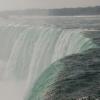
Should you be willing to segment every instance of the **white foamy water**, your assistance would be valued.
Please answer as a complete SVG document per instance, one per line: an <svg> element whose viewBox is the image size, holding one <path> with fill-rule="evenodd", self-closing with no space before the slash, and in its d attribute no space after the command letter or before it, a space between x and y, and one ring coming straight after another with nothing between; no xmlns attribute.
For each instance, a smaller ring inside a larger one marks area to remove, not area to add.
<svg viewBox="0 0 100 100"><path fill-rule="evenodd" d="M23 100L23 98L25 94L25 83L27 82L23 81L18 82L12 81L0 81L0 100Z"/></svg>

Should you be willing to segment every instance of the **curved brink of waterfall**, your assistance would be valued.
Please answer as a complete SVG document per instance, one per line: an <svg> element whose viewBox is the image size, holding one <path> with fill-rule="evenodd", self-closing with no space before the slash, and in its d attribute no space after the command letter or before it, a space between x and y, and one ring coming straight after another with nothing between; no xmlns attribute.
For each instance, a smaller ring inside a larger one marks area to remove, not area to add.
<svg viewBox="0 0 100 100"><path fill-rule="evenodd" d="M42 73L47 69L49 65L57 60L69 55L77 53L80 53L91 48L95 48L96 46L96 45L92 43L91 39L84 37L83 33L84 33L82 29L64 29L58 28L54 26L50 26L44 27L46 26L41 26L39 27L32 27L26 30L20 34L13 47L12 52L9 58L7 65L7 69L5 72L5 78L9 79L20 80L26 80L27 86L26 85L28 92L32 86L33 88L34 86L34 85L41 74Z"/></svg>
<svg viewBox="0 0 100 100"><path fill-rule="evenodd" d="M96 100L96 98L99 100L100 98L100 48L93 48L95 49L90 49L82 53L74 54L70 56L67 56L59 60L58 60L54 63L49 66L41 75L38 79L33 87L31 88L27 98L24 100ZM83 98L85 99L82 99ZM89 98L91 99L88 99Z"/></svg>

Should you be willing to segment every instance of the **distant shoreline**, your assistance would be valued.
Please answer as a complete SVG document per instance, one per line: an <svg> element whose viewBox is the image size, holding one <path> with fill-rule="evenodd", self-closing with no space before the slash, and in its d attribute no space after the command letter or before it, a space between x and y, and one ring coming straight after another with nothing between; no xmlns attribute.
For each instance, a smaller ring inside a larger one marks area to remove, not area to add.
<svg viewBox="0 0 100 100"><path fill-rule="evenodd" d="M87 16L100 15L100 6L95 6L97 7L92 7L78 8L66 8L52 9L30 9L22 10L8 11L4 11L0 12L0 16L2 17L13 16Z"/></svg>

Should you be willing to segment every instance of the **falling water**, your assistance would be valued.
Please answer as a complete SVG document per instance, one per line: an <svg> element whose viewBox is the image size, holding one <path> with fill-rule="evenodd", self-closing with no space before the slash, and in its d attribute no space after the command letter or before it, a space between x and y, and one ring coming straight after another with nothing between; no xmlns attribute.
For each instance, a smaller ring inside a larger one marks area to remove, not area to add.
<svg viewBox="0 0 100 100"><path fill-rule="evenodd" d="M81 52L90 48L92 48L96 46L90 41L92 40L83 36L84 30L80 29L66 29L58 28L55 26L42 26L38 27L34 27L28 28L21 33L14 44L11 54L8 61L7 66L5 73L5 79L11 80L15 80L15 82L22 81L23 79L26 84L25 87L27 92L34 84L37 79L45 69L47 69L50 64L63 57L68 55Z"/></svg>

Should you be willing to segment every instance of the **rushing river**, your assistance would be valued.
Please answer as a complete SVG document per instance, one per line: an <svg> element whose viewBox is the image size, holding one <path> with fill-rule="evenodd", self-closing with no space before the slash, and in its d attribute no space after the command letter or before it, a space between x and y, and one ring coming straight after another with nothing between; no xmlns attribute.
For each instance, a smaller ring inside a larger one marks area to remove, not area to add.
<svg viewBox="0 0 100 100"><path fill-rule="evenodd" d="M100 40L100 16L81 16L71 17L73 16L65 17L55 17L28 17L26 18L12 17L8 19L4 19L0 18L0 60L1 58L0 65L0 99L5 100L58 100L62 100L61 96L64 100L68 99L72 98L79 98L83 96L95 96L99 97L100 88L98 84L99 84L99 74L100 54L99 50ZM98 80L88 82L85 75L88 75L91 80L97 79ZM62 93L60 98L59 90ZM93 66L94 64L94 69L89 66ZM71 81L75 83L71 85ZM64 78L66 82L63 83ZM61 90L57 88L60 86ZM83 80L79 79L83 77ZM62 88L63 85L66 88ZM89 92L93 90L95 92ZM81 87L84 86L84 89Z"/></svg>

